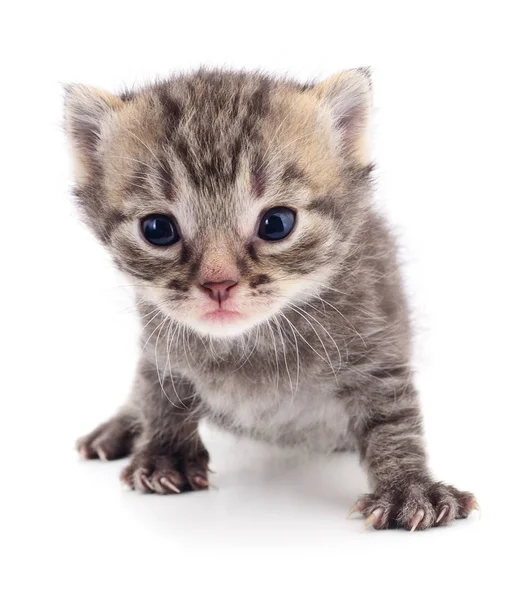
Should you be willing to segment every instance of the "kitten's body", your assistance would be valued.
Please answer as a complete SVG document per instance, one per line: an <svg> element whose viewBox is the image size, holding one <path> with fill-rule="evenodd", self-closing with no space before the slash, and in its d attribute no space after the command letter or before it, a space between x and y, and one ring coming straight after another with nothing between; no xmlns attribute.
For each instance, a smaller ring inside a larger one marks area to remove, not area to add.
<svg viewBox="0 0 529 600"><path fill-rule="evenodd" d="M153 307L140 305L144 324L143 339L150 362L158 365L159 370L176 378L183 376L190 380L202 402L195 408L201 416L237 433L283 445L300 445L316 450L354 449L354 420L362 400L351 396L351 390L358 387L364 394L373 380L377 383L386 377L385 370L401 365L403 382L409 375L409 329L405 304L393 256L393 243L376 214L371 213L365 225L367 239L362 244L361 254L347 258L356 266L356 278L340 281L341 289L328 289L306 304L283 310L283 315L269 324L262 324L241 339L237 338L203 340L190 330L180 331L162 316L152 318ZM372 267L377 256L383 256L385 273ZM382 280L391 302L380 294ZM386 310L381 312L382 302L387 302Z"/></svg>
<svg viewBox="0 0 529 600"><path fill-rule="evenodd" d="M118 416L79 442L80 451L87 457L117 458L133 451L133 459L122 478L135 489L164 493L207 487L207 453L198 435L197 423L203 416L236 433L272 442L324 451L359 449L375 489L357 505L378 529L390 525L424 528L467 515L475 501L471 495L432 481L426 467L419 406L410 371L410 331L392 239L372 206L370 171L365 142L370 90L365 71L345 73L313 87L251 74L200 71L192 76L176 78L119 98L78 86L69 91L66 123L78 158L78 196L90 225L137 287L143 349L131 400ZM294 229L278 241L264 243L255 226L273 206L291 206L297 217ZM155 248L142 239L137 223L151 214L170 214L180 233L168 247ZM211 286L228 282L230 292L210 292ZM218 302L214 317L205 312Z"/></svg>
<svg viewBox="0 0 529 600"><path fill-rule="evenodd" d="M308 448L326 452L349 446L352 441L347 429L350 416L344 401L337 397L338 384L332 377L320 377L318 373L310 374L304 370L297 370L297 358L291 332L283 331L285 346L279 336L279 329L274 329L276 348L273 347L272 331L263 331L262 342L248 341L245 347L219 348L214 344L206 349L198 342L191 342L185 350L182 342L175 349L170 363L177 362L173 377L186 377L191 381L201 401L196 408L197 416L205 418L235 433L282 445L302 445ZM162 372L169 359L163 349L157 356ZM223 358L204 357L205 353L214 353L216 357L223 357L223 349L226 353ZM182 404L188 404L188 400L182 399ZM326 371L330 373L330 369L326 364Z"/></svg>

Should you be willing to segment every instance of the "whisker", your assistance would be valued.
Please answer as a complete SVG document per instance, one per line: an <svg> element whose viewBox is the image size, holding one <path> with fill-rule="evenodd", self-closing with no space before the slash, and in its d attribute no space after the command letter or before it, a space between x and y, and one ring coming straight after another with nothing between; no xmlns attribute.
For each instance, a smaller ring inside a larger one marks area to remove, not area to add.
<svg viewBox="0 0 529 600"><path fill-rule="evenodd" d="M173 349L172 345L173 345L174 338L176 333L180 328L180 324L176 323L175 331L174 331L170 340L170 342L168 337L168 344L167 351L169 367L169 372L172 388L178 400L182 406L186 409L188 409L188 407L180 397L176 388L174 381L171 360L171 356Z"/></svg>
<svg viewBox="0 0 529 600"><path fill-rule="evenodd" d="M302 340L309 348L311 348L314 353L321 359L325 362L327 362L324 356L321 355L310 343L301 333L297 327L288 319L286 315L283 314L284 317L290 324L297 333Z"/></svg>
<svg viewBox="0 0 529 600"><path fill-rule="evenodd" d="M276 316L272 316L273 319L278 329L278 332L282 343L283 349L283 353L285 366L290 384L291 392L293 401L294 397L294 391L293 384L288 364L286 352L286 347L280 324Z"/></svg>
<svg viewBox="0 0 529 600"><path fill-rule="evenodd" d="M303 309L299 306L296 308L301 311L308 317L315 321L323 330L328 336L331 340L336 348L338 353L339 361L338 371L341 367L342 363L342 359L340 350L334 338L329 332L321 323L321 322L308 312Z"/></svg>
<svg viewBox="0 0 529 600"><path fill-rule="evenodd" d="M162 320L162 325L158 333L155 344L154 348L155 366L161 391L172 405L175 406L171 399L165 390L164 383L160 374L159 366L158 361L158 355L157 350L161 332L163 331L165 325L169 318L167 315L163 321Z"/></svg>
<svg viewBox="0 0 529 600"><path fill-rule="evenodd" d="M295 393L297 393L299 387L300 369L300 359L299 350L296 333L295 332L292 324L290 321L282 311L279 311L280 316L286 320L290 327L293 334L294 341L296 352L297 365L296 378L296 384Z"/></svg>
<svg viewBox="0 0 529 600"><path fill-rule="evenodd" d="M233 371L230 373L232 374L238 371L249 361L251 357L254 353L257 347L258 343L260 339L260 324L258 324L255 329L255 336L254 345L252 349L243 362Z"/></svg>
<svg viewBox="0 0 529 600"><path fill-rule="evenodd" d="M326 359L318 353L318 357L319 356L328 364L334 375L336 378L336 373L326 347L317 331L309 320L291 304L289 304L290 309L297 313L299 315L307 322L314 332L318 339L326 356Z"/></svg>
<svg viewBox="0 0 529 600"><path fill-rule="evenodd" d="M278 392L279 386L279 362L277 348L273 331L270 322L266 321L266 325L267 324L270 331L273 344L274 348L275 359L276 365L276 393Z"/></svg>
<svg viewBox="0 0 529 600"><path fill-rule="evenodd" d="M358 336L362 341L362 342L367 349L367 344L362 336L358 331L342 313L333 305L329 302L320 297L319 298L320 300L326 304L331 308L337 312L348 324L351 328Z"/></svg>

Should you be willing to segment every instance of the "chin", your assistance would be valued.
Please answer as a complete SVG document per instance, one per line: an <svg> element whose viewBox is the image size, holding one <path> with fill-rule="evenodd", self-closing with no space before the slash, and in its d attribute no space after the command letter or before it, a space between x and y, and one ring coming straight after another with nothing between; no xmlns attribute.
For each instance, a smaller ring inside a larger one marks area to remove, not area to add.
<svg viewBox="0 0 529 600"><path fill-rule="evenodd" d="M269 318L269 315L248 315L237 311L223 310L213 310L203 314L200 316L188 321L187 324L199 334L216 338L233 338L242 336L255 327Z"/></svg>
<svg viewBox="0 0 529 600"><path fill-rule="evenodd" d="M198 334L219 338L232 338L239 337L254 327L261 319L252 319L237 313L212 315L211 313L199 319L195 320L189 324ZM227 313L230 311L221 311Z"/></svg>

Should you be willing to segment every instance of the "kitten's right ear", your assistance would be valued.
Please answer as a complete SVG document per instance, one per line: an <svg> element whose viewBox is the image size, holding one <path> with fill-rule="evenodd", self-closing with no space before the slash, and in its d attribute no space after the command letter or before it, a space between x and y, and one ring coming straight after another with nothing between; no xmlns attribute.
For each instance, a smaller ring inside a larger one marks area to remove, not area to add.
<svg viewBox="0 0 529 600"><path fill-rule="evenodd" d="M100 141L102 137L107 117L113 112L120 109L124 103L120 98L102 90L88 86L75 84L65 86L65 107L64 112L66 133L72 148L77 180L82 183L92 175L97 164L97 154Z"/></svg>

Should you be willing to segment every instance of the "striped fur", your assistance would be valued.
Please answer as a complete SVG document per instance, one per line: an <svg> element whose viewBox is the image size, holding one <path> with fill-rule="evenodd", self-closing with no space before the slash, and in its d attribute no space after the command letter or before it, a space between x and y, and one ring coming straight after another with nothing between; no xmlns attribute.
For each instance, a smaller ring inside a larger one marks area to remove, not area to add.
<svg viewBox="0 0 529 600"><path fill-rule="evenodd" d="M133 451L132 461L122 477L129 485L142 491L164 493L207 487L207 452L198 436L197 422L205 417L236 433L280 444L293 444L320 451L358 449L372 482L374 492L361 500L359 507L378 529L392 525L412 528L419 513L419 529L468 515L474 497L432 481L427 468L419 404L410 367L410 330L393 241L382 218L374 211L368 141L371 87L367 70L347 71L317 84L306 85L257 73L199 70L117 96L82 86L69 86L66 96L66 130L73 149L77 182L75 193L84 218L137 290L138 312L143 325L143 350L131 399L119 415L79 442L80 451L88 457L116 458ZM239 280L235 301L244 318L232 327L210 326L200 318L207 301L196 283L219 278ZM256 226L265 209L285 205L296 212L297 222L292 235L280 243L267 243L256 237ZM154 248L143 240L138 222L152 212L170 215L177 221L182 241L168 248Z"/></svg>

